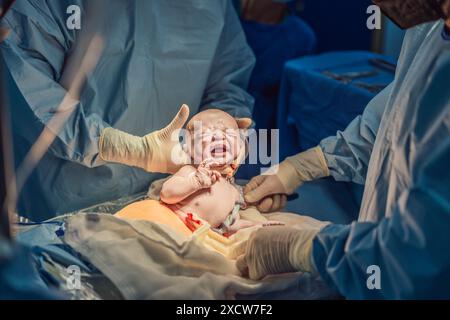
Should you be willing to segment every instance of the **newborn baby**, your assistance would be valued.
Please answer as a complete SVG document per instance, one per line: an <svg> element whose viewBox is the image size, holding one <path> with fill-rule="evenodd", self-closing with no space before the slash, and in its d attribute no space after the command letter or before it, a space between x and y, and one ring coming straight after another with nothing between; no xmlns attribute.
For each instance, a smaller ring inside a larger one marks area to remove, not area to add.
<svg viewBox="0 0 450 320"><path fill-rule="evenodd" d="M193 160L194 165L186 165L164 183L160 195L161 201L167 205L184 221L196 224L200 223L199 218L209 223L213 229L220 234L227 236L243 228L254 226L254 222L244 220L239 217L239 210L245 207L242 191L238 185L234 184L233 176L240 163L245 157L245 142L239 131L239 126L247 128L252 123L250 119L237 120L221 110L210 109L202 112L193 117L187 126L188 135L185 146L186 150ZM238 124L238 120L247 122Z"/></svg>

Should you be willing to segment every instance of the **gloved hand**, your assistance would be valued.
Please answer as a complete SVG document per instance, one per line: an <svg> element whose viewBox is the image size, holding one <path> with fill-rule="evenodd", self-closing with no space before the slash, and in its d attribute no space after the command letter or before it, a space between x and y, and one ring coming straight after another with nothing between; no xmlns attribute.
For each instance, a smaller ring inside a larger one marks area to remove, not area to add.
<svg viewBox="0 0 450 320"><path fill-rule="evenodd" d="M251 235L248 241L243 255L238 258L236 264L242 275L248 277L253 280L258 280L263 278L267 275L299 271L303 272L316 273L312 263L312 250L313 240L323 227L330 223L309 218L312 223L306 223L302 228L284 227L265 227L258 230Z"/></svg>
<svg viewBox="0 0 450 320"><path fill-rule="evenodd" d="M177 139L172 139L172 133L182 128L186 122L189 116L189 106L183 105L178 113L169 125L163 129L149 134L143 137L139 137L111 128L107 128L103 131L99 141L99 148L100 156L104 161L118 163L141 168L149 172L162 173L176 173L181 166L190 163L191 159L183 149Z"/></svg>
<svg viewBox="0 0 450 320"><path fill-rule="evenodd" d="M293 194L298 187L305 182L325 177L330 175L326 161L320 146L301 153L295 156L288 158L280 164L270 169L265 175L257 176L250 181L244 189L245 199L247 203L256 204L258 208L261 212L268 212L280 210L286 204L286 198L279 196L284 194L288 195Z"/></svg>
<svg viewBox="0 0 450 320"><path fill-rule="evenodd" d="M255 205L260 212L265 213L278 211L285 207L287 201L287 197L284 190L284 187L279 178L275 175L261 175L253 178L244 188L244 195L246 203Z"/></svg>

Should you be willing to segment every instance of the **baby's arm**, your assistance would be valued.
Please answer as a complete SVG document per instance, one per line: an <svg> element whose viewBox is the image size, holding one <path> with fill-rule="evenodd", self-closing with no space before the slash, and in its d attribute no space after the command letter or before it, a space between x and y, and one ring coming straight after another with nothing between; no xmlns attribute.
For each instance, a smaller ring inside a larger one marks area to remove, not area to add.
<svg viewBox="0 0 450 320"><path fill-rule="evenodd" d="M204 167L200 167L197 169L191 166L184 166L174 175L164 183L161 192L160 197L163 202L169 204L175 204L180 202L196 192L202 189L208 188L219 179L220 175L217 171L213 171Z"/></svg>

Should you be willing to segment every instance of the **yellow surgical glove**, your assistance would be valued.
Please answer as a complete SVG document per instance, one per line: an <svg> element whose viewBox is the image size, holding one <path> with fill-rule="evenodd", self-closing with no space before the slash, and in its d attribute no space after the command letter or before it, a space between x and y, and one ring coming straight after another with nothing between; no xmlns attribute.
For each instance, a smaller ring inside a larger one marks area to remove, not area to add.
<svg viewBox="0 0 450 320"><path fill-rule="evenodd" d="M322 222L311 218L312 224L308 224L301 228L285 227L265 227L258 230L252 234L248 241L243 255L238 258L236 264L242 275L248 277L253 280L259 280L268 275L275 274L293 272L303 272L316 273L312 261L312 253L313 239L328 222Z"/></svg>
<svg viewBox="0 0 450 320"><path fill-rule="evenodd" d="M264 175L257 176L250 181L244 189L245 199L249 204L257 204L258 208L263 212L268 212L280 210L285 203L283 198L279 202L277 196L284 194L290 195L305 182L325 177L330 175L326 161L320 146L301 153L295 156L288 158L279 165L272 168Z"/></svg>
<svg viewBox="0 0 450 320"><path fill-rule="evenodd" d="M118 163L141 168L149 172L160 173L176 173L181 166L190 163L191 159L181 146L177 139L172 139L172 134L183 127L189 116L189 106L183 105L178 113L169 125L163 129L149 134L143 137L139 137L111 128L104 129L99 141L99 148L100 156L104 161Z"/></svg>

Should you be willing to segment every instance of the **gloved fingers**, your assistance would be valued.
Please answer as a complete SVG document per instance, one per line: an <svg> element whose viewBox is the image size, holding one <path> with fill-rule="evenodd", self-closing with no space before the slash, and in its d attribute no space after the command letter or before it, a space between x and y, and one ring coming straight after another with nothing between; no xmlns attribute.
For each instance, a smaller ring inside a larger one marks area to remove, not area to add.
<svg viewBox="0 0 450 320"><path fill-rule="evenodd" d="M262 279L268 275L270 274L268 273L262 269L255 266L252 267L248 268L248 275L247 277L252 280L257 281Z"/></svg>
<svg viewBox="0 0 450 320"><path fill-rule="evenodd" d="M232 259L236 259L241 256L245 254L247 247L248 240L244 240L246 241L242 241L236 244L232 247L230 258Z"/></svg>
<svg viewBox="0 0 450 320"><path fill-rule="evenodd" d="M283 194L282 196L281 194L281 204L279 209L277 210L281 210L286 207L287 201L287 195Z"/></svg>
<svg viewBox="0 0 450 320"><path fill-rule="evenodd" d="M185 104L183 104L177 114L173 119L169 125L164 128L161 132L162 139L170 139L172 134L175 130L181 129L185 124L187 122L190 112L189 107Z"/></svg>
<svg viewBox="0 0 450 320"><path fill-rule="evenodd" d="M255 189L264 181L266 177L261 175L259 176L253 177L246 185L244 188L244 193L247 194L249 193Z"/></svg>
<svg viewBox="0 0 450 320"><path fill-rule="evenodd" d="M274 193L273 189L271 185L270 180L271 176L260 176L251 180L247 188L247 193L244 188L245 200L249 203L257 203L265 197Z"/></svg>
<svg viewBox="0 0 450 320"><path fill-rule="evenodd" d="M273 201L272 197L266 197L261 201L257 207L259 211L263 213L269 213L273 205Z"/></svg>
<svg viewBox="0 0 450 320"><path fill-rule="evenodd" d="M246 259L246 255L242 255L237 259L236 264L236 266L240 273L242 277L249 277L249 270L248 265Z"/></svg>
<svg viewBox="0 0 450 320"><path fill-rule="evenodd" d="M270 212L272 212L280 210L281 204L281 195L279 194L277 194L273 196L273 202L272 206L270 210Z"/></svg>

